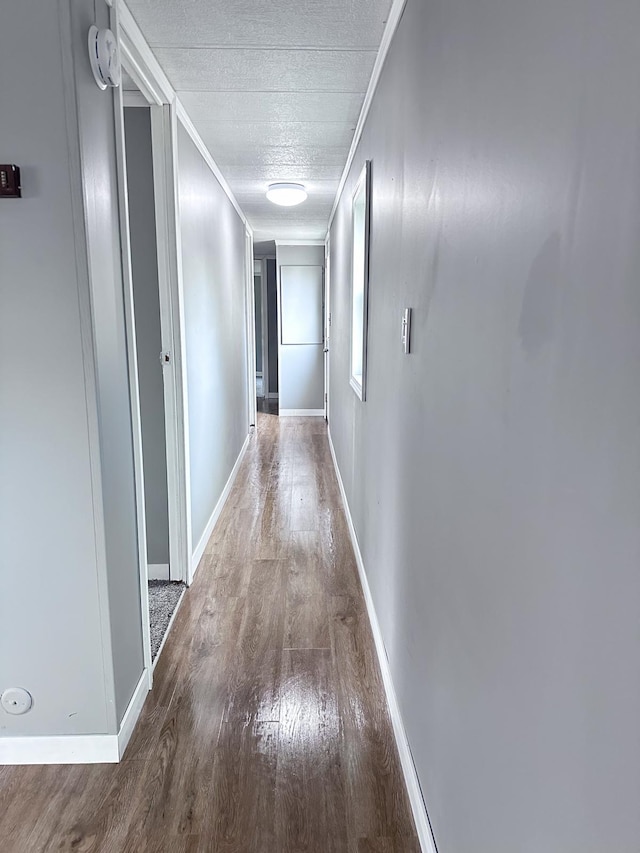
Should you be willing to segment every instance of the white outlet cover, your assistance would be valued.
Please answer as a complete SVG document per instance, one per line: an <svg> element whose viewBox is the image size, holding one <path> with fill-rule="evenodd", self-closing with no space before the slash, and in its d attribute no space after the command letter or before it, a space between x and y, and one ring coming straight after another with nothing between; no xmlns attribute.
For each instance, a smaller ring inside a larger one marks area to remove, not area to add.
<svg viewBox="0 0 640 853"><path fill-rule="evenodd" d="M27 690L17 687L13 687L5 690L0 697L0 703L6 712L13 715L21 715L26 713L31 709L33 702L32 696Z"/></svg>

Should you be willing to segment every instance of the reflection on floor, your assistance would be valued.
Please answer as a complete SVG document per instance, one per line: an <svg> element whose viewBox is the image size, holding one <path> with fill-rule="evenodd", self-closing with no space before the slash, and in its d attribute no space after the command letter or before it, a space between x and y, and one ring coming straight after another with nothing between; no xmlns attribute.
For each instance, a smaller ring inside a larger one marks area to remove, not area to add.
<svg viewBox="0 0 640 853"><path fill-rule="evenodd" d="M279 409L278 399L268 398L257 398L257 411L266 414L278 415Z"/></svg>
<svg viewBox="0 0 640 853"><path fill-rule="evenodd" d="M3 805L0 814L0 847L12 853L69 850L115 853L383 853L419 853L352 547L330 456L325 422L318 418L280 418L261 414L236 480L190 588L186 593L154 672L154 683L122 764L0 768Z"/></svg>
<svg viewBox="0 0 640 853"><path fill-rule="evenodd" d="M150 580L148 584L149 590L149 607L151 642L152 662L156 658L170 622L171 618L186 587L185 583L162 580Z"/></svg>

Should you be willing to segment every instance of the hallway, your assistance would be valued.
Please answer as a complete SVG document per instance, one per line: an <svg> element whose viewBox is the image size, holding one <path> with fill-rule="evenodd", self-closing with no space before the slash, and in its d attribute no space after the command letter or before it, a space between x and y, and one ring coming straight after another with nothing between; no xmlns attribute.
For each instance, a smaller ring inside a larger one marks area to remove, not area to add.
<svg viewBox="0 0 640 853"><path fill-rule="evenodd" d="M262 413L234 486L155 670L154 685L121 765L0 767L0 836L2 848L13 853L59 850L142 853L146 851L264 853L414 853L418 848L354 559L322 418L282 419Z"/></svg>

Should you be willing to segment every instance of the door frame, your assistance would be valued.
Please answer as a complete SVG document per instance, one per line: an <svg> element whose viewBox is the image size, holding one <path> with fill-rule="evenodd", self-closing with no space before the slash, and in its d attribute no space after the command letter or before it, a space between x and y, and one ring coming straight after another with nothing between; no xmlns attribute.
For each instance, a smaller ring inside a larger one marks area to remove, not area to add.
<svg viewBox="0 0 640 853"><path fill-rule="evenodd" d="M245 232L245 312L247 357L248 429L254 428L257 421L257 406L256 355L255 293L254 282L253 237L252 232L246 227Z"/></svg>
<svg viewBox="0 0 640 853"><path fill-rule="evenodd" d="M260 320L261 324L262 360L262 373L264 397L266 400L268 393L269 359L268 352L268 317L266 299L266 261L262 258L253 258L253 270L254 280L256 275L260 277L261 303L261 313Z"/></svg>
<svg viewBox="0 0 640 853"><path fill-rule="evenodd" d="M270 254L261 258L263 273L263 341L266 348L266 364L269 365L269 349L268 351L270 337L269 326L268 303L268 261L274 261L276 272L276 318L278 313L277 298L277 260L275 254ZM269 388L269 376L267 376L267 383L265 387L265 399L279 400L279 391L271 392ZM276 325L276 352L278 348L278 341L277 322ZM266 336L264 333L266 329Z"/></svg>
<svg viewBox="0 0 640 853"><path fill-rule="evenodd" d="M177 173L177 119L175 98L168 80L158 70L127 8L116 3L110 9L110 27L117 33L123 67L138 86L141 96L127 97L120 87L114 90L117 180L125 309L126 335L133 445L141 619L144 663L150 690L153 682L153 666L151 653L143 457L129 219L124 118L125 100L142 107L144 100L150 109L161 331L161 354L167 358L163 363L169 531L170 578L188 583L191 551L186 383L186 371Z"/></svg>
<svg viewBox="0 0 640 853"><path fill-rule="evenodd" d="M330 307L330 236L326 236L325 249L324 284L324 342L323 346L324 356L324 395L325 421L329 423L330 363L331 312Z"/></svg>

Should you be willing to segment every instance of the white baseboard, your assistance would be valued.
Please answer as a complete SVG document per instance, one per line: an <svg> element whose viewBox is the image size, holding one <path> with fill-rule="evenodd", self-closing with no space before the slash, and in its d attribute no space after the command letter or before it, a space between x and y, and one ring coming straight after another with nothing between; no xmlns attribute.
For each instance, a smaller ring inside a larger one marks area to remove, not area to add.
<svg viewBox="0 0 640 853"><path fill-rule="evenodd" d="M250 439L250 434L248 434L225 486L215 507L203 533L192 555L189 584L193 580L199 563L208 543L216 523L220 515L238 472L241 463L248 446Z"/></svg>
<svg viewBox="0 0 640 853"><path fill-rule="evenodd" d="M153 580L170 580L169 564L148 564L148 579Z"/></svg>
<svg viewBox="0 0 640 853"><path fill-rule="evenodd" d="M118 763L123 755L141 711L148 692L148 674L145 668L140 678L123 718L119 733L115 735L100 734L94 735L26 736L0 738L0 765L88 764L97 763Z"/></svg>
<svg viewBox="0 0 640 853"><path fill-rule="evenodd" d="M437 853L425 805L394 688L389 664L380 627L368 582L360 549L344 486L337 461L331 435L329 430L328 435L330 449L341 495L357 565L384 685L392 725L418 837L423 853Z"/></svg>
<svg viewBox="0 0 640 853"><path fill-rule="evenodd" d="M0 765L25 765L107 763L115 763L119 762L118 735L97 735L32 736L0 738Z"/></svg>
<svg viewBox="0 0 640 853"><path fill-rule="evenodd" d="M279 393L277 392L265 392L265 397L268 399L275 400L279 398Z"/></svg>
<svg viewBox="0 0 640 853"><path fill-rule="evenodd" d="M118 759L122 759L141 712L149 691L149 684L148 671L144 669L123 717L117 737L118 755Z"/></svg>
<svg viewBox="0 0 640 853"><path fill-rule="evenodd" d="M300 416L309 417L324 417L325 412L324 409L284 409L280 408L278 413L280 417L296 417Z"/></svg>

